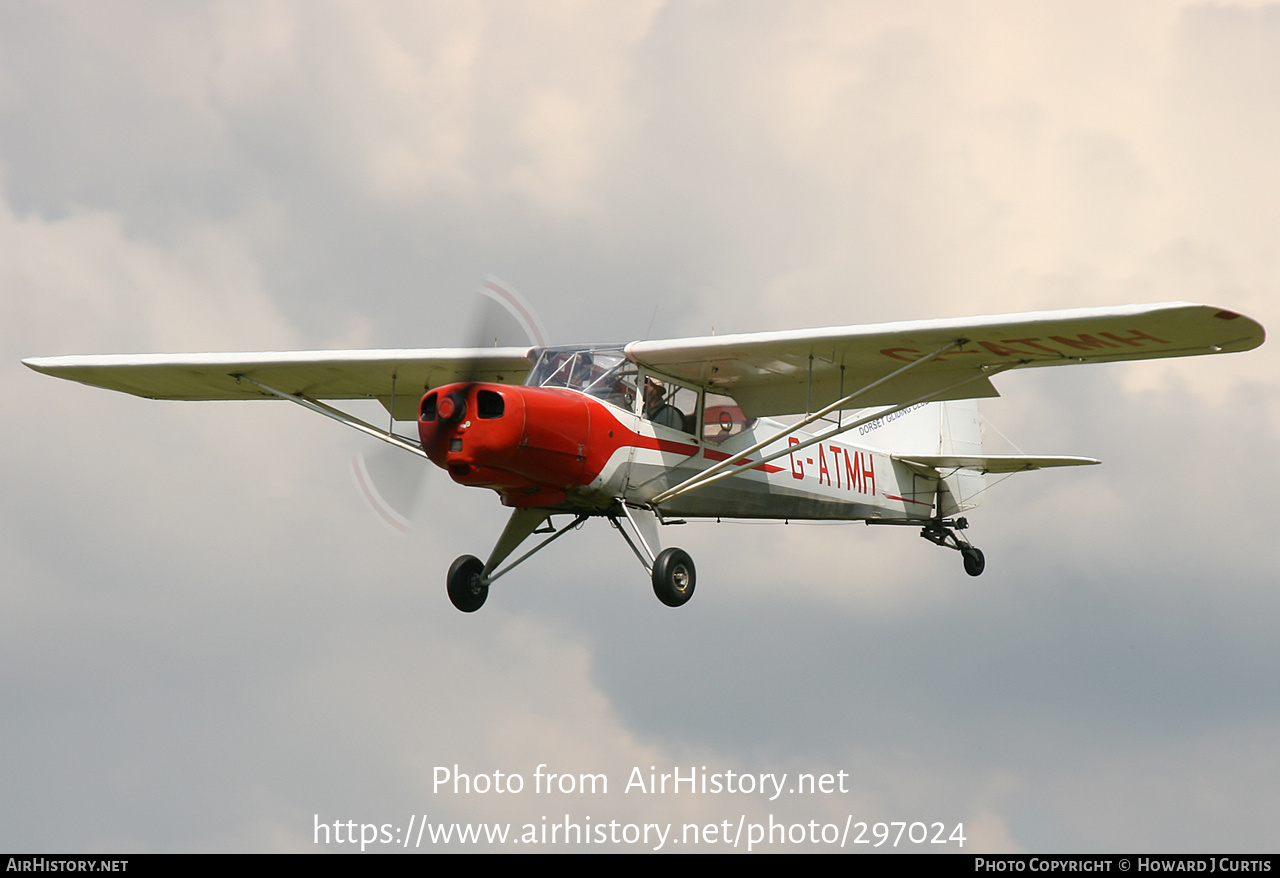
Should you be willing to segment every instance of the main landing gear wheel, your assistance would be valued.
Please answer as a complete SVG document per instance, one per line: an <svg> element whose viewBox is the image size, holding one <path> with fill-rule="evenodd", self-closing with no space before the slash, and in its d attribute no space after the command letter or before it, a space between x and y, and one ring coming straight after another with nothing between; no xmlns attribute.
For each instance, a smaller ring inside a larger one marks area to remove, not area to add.
<svg viewBox="0 0 1280 878"><path fill-rule="evenodd" d="M484 563L474 556L465 555L456 559L449 570L447 590L450 600L458 610L468 613L475 612L483 606L487 597L488 586L482 579Z"/></svg>
<svg viewBox="0 0 1280 878"><path fill-rule="evenodd" d="M974 577L981 575L984 571L985 567L985 559L981 550L976 547L970 545L961 549L964 568L967 574Z"/></svg>
<svg viewBox="0 0 1280 878"><path fill-rule="evenodd" d="M680 607L692 597L696 582L696 574L693 562L688 553L681 549L672 547L662 551L654 561L652 572L652 581L655 594L662 603L670 607Z"/></svg>

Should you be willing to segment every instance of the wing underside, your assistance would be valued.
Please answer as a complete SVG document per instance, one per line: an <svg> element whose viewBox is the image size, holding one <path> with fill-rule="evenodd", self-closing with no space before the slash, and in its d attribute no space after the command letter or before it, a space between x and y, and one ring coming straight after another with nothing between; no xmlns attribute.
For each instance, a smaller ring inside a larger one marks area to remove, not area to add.
<svg viewBox="0 0 1280 878"><path fill-rule="evenodd" d="M22 361L30 368L49 375L152 399L195 400L271 399L275 397L241 378L247 378L290 394L322 400L379 399L400 420L413 420L424 390L457 380L521 383L530 368L529 348L485 348L481 349L451 349L113 355L34 358Z"/></svg>
<svg viewBox="0 0 1280 878"><path fill-rule="evenodd" d="M857 400L857 407L900 404L949 386L969 375L975 379L953 393L938 393L934 399L995 397L999 394L983 373L1018 368L1184 356L1248 350L1260 345L1266 336L1262 327L1250 318L1212 306L1183 303L1169 303L855 326L631 343L626 350L631 360L678 380L731 394L749 416L796 414L817 409L946 347L937 358L879 386Z"/></svg>

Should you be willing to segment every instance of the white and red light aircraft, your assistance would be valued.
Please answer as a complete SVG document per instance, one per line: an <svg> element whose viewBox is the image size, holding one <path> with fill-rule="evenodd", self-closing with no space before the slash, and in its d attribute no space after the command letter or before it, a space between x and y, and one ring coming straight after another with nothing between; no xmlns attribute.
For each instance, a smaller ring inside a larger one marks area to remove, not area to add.
<svg viewBox="0 0 1280 878"><path fill-rule="evenodd" d="M149 398L183 400L280 398L298 404L431 460L460 484L493 489L513 513L486 562L464 554L448 570L447 591L456 608L471 613L485 603L490 583L591 516L609 518L649 573L657 597L668 606L684 605L695 589L695 566L686 551L659 547L656 526L694 517L837 520L920 527L924 539L960 551L968 574L980 575L986 560L962 533L968 522L957 515L977 505L986 474L1099 463L1085 457L985 455L977 399L999 395L989 379L1010 369L1246 351L1265 339L1264 327L1241 314L1205 305L1169 303L599 345L454 349L65 356L23 360L38 372ZM394 421L416 421L418 440L367 424L323 400L378 399ZM498 568L533 534L548 536L502 569ZM557 530L551 523L553 514L573 518Z"/></svg>

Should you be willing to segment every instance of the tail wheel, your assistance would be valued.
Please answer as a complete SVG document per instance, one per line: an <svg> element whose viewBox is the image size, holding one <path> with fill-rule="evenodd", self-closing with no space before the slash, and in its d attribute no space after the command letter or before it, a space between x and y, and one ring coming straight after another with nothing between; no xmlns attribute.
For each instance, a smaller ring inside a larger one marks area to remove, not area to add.
<svg viewBox="0 0 1280 878"><path fill-rule="evenodd" d="M975 577L981 575L985 569L985 559L981 550L972 546L968 546L961 549L964 568L967 574Z"/></svg>
<svg viewBox="0 0 1280 878"><path fill-rule="evenodd" d="M684 550L672 547L664 550L655 559L652 572L652 581L655 594L662 603L670 607L680 607L692 597L696 582L696 573L692 559Z"/></svg>
<svg viewBox="0 0 1280 878"><path fill-rule="evenodd" d="M488 586L482 579L484 565L477 557L465 555L456 559L449 570L447 590L450 600L458 610L468 613L475 612L483 606L487 597Z"/></svg>

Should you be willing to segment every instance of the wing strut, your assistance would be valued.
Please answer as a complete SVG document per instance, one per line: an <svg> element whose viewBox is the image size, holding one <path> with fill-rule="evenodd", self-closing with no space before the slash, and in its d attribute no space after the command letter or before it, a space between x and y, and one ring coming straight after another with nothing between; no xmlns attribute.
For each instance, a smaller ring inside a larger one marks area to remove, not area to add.
<svg viewBox="0 0 1280 878"><path fill-rule="evenodd" d="M786 437L851 399L872 389L878 384L904 371L905 367L890 375L871 384L797 423L787 427L744 451L716 465L657 495L650 502L655 505L685 493L737 474L738 470L723 471L726 464L731 465L749 454ZM881 410L772 453L752 463L752 468L774 460L851 430L882 417L934 399L970 383L1025 364L1019 361L993 368L981 367L976 374L888 409ZM948 349L964 344L962 339L936 351L928 357L934 358ZM921 361L914 361L909 367Z"/></svg>
<svg viewBox="0 0 1280 878"><path fill-rule="evenodd" d="M952 349L962 347L967 339L957 339L920 358L914 360L885 376L840 399L817 412L809 414L799 422L737 453L701 472L682 483L656 496L652 502L656 504L712 480L721 472L733 466L751 454L784 437L822 418L834 410L841 409L858 397L907 372L934 359ZM810 361L810 375L812 368L812 355Z"/></svg>
<svg viewBox="0 0 1280 878"><path fill-rule="evenodd" d="M237 382L246 382L279 398L294 402L302 406L397 447L427 458L428 456L420 445L398 434L380 429L347 413L301 394L290 394L242 375L233 375Z"/></svg>

